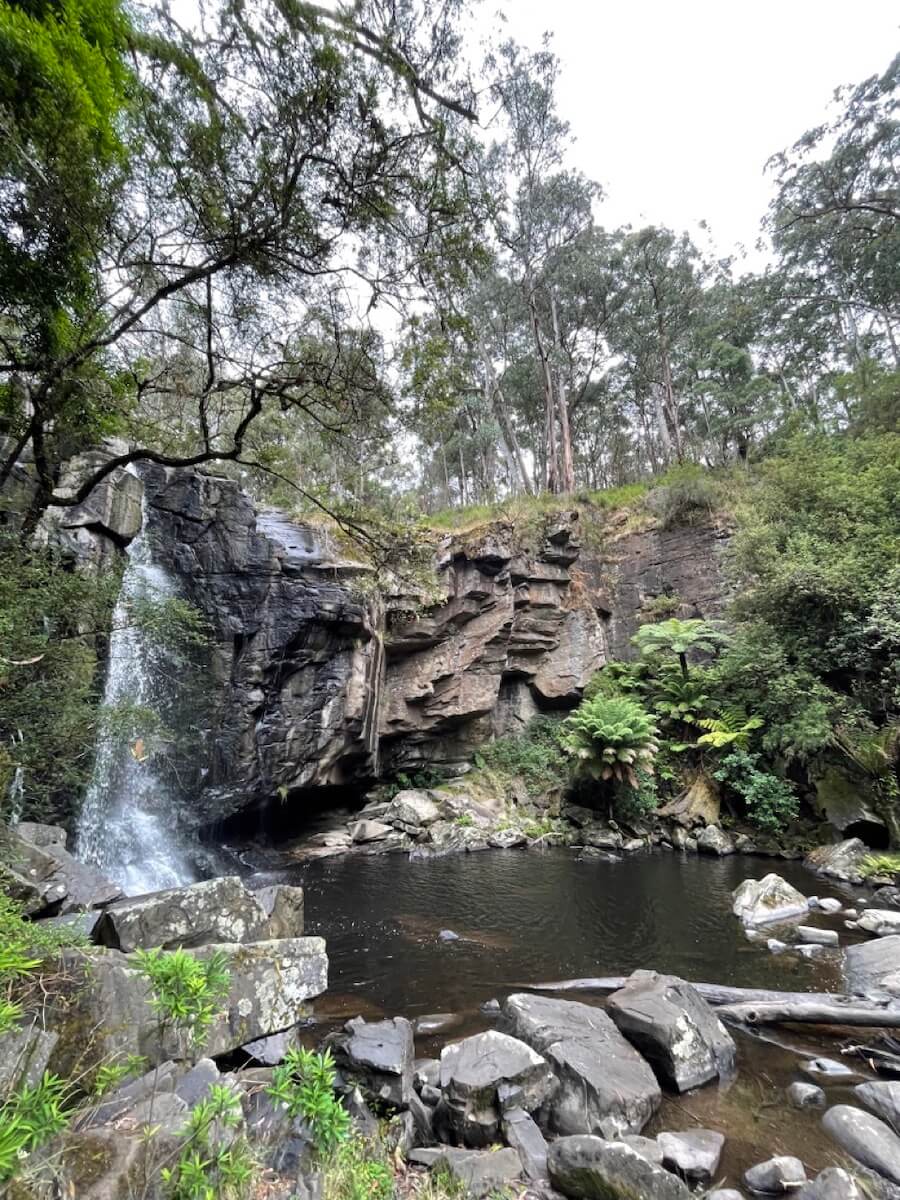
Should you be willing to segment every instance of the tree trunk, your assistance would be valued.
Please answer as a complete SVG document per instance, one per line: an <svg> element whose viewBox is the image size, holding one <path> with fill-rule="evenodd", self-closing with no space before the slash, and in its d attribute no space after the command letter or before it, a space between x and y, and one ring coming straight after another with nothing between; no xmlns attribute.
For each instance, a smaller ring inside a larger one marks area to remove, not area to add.
<svg viewBox="0 0 900 1200"><path fill-rule="evenodd" d="M545 485L547 490L556 493L559 489L559 474L558 453L555 424L555 404L553 383L549 363L544 347L533 289L529 287L528 302L531 320L532 333L536 352L540 365L544 392L544 409L545 413L544 432L545 454Z"/></svg>
<svg viewBox="0 0 900 1200"><path fill-rule="evenodd" d="M534 488L515 433L508 416L502 391L486 346L479 337L479 349L485 374L485 393L497 420L510 468L511 475L517 476L525 493L533 494Z"/></svg>
<svg viewBox="0 0 900 1200"><path fill-rule="evenodd" d="M575 487L574 465L571 438L571 431L566 390L560 371L557 371L556 386L556 405L560 431L560 490L567 494L573 492ZM550 300L554 337L557 347L562 348L556 300L551 290Z"/></svg>
<svg viewBox="0 0 900 1200"><path fill-rule="evenodd" d="M752 1003L727 1004L718 1008L716 1015L749 1025L788 1023L799 1023L836 1026L856 1026L890 1028L900 1028L900 1011L874 1005L826 1003L806 999Z"/></svg>

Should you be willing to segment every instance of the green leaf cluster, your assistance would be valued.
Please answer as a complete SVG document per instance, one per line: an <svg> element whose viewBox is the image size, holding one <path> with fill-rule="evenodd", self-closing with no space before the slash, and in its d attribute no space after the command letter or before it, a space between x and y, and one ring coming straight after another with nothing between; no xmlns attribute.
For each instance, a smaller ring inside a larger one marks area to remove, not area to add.
<svg viewBox="0 0 900 1200"><path fill-rule="evenodd" d="M222 1084L213 1084L206 1097L193 1107L183 1133L184 1144L175 1166L162 1168L160 1174L172 1200L240 1200L249 1194L250 1185L258 1170L246 1139L228 1134L240 1125L242 1118L240 1097L232 1088Z"/></svg>
<svg viewBox="0 0 900 1200"><path fill-rule="evenodd" d="M268 1095L285 1109L292 1118L302 1117L309 1127L314 1144L320 1153L328 1153L348 1137L350 1126L350 1115L334 1094L335 1074L334 1061L329 1049L320 1054L301 1047L289 1049L282 1064L275 1068L272 1083L266 1090Z"/></svg>
<svg viewBox="0 0 900 1200"><path fill-rule="evenodd" d="M133 957L138 971L148 980L151 990L151 1003L162 1025L184 1035L192 1045L201 1045L211 1025L219 1014L231 983L225 955L217 950L203 961L182 948L168 952L155 948L136 950Z"/></svg>
<svg viewBox="0 0 900 1200"><path fill-rule="evenodd" d="M576 760L578 772L599 780L614 779L638 788L637 767L650 772L658 746L658 730L651 715L635 700L627 697L610 698L599 695L583 702L565 722L565 731L561 739L564 747Z"/></svg>
<svg viewBox="0 0 900 1200"><path fill-rule="evenodd" d="M0 1183L12 1178L21 1165L21 1159L32 1150L46 1142L66 1128L71 1117L71 1089L69 1083L46 1071L35 1084L22 1086L4 1101L0 1109Z"/></svg>

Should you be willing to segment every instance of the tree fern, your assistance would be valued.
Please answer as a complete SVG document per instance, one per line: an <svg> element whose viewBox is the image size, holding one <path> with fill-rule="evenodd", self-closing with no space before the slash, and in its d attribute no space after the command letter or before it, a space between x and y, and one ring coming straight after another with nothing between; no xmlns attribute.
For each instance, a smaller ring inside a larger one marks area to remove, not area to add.
<svg viewBox="0 0 900 1200"><path fill-rule="evenodd" d="M561 740L563 747L576 758L579 771L595 779L609 780L614 778L635 788L639 786L636 768L649 772L658 749L657 730L652 718L637 701L625 697L611 698L598 695L584 702L565 722L565 731Z"/></svg>

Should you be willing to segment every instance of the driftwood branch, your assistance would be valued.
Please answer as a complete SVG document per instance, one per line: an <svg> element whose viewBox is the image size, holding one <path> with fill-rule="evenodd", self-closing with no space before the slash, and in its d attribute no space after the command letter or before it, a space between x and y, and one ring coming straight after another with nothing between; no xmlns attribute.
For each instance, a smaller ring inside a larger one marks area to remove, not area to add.
<svg viewBox="0 0 900 1200"><path fill-rule="evenodd" d="M773 1024L786 1022L808 1024L900 1028L900 1011L875 1005L804 1002L785 1002L729 1004L719 1007L717 1011L721 1018L749 1025Z"/></svg>
<svg viewBox="0 0 900 1200"><path fill-rule="evenodd" d="M750 989L703 983L691 984L708 1003L714 1006L731 1005L751 1005L777 1003L815 1003L828 1005L853 1004L859 1003L856 998L836 993L783 992L757 989ZM527 990L555 992L575 991L614 992L625 986L629 976L611 977L583 978L560 981L518 985Z"/></svg>

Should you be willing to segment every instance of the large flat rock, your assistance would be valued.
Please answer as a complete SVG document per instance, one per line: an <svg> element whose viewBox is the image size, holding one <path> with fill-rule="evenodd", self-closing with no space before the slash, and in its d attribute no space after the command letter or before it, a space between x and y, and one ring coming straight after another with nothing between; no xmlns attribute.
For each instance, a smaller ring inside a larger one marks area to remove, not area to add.
<svg viewBox="0 0 900 1200"><path fill-rule="evenodd" d="M667 1170L651 1162L632 1147L621 1142L605 1141L597 1136L563 1136L550 1146L548 1154L548 1171L551 1182L555 1189L573 1200L688 1200L690 1193L686 1185Z"/></svg>
<svg viewBox="0 0 900 1200"><path fill-rule="evenodd" d="M844 971L847 990L853 993L870 996L900 996L900 935L891 935L869 942L846 947L844 958Z"/></svg>
<svg viewBox="0 0 900 1200"><path fill-rule="evenodd" d="M269 918L264 908L237 876L226 876L121 901L106 909L96 936L102 944L127 952L140 948L172 949L179 946L192 948L211 943L242 943L263 940L269 937Z"/></svg>
<svg viewBox="0 0 900 1200"><path fill-rule="evenodd" d="M577 1002L527 994L514 994L508 998L504 1007L505 1020L511 1032L546 1057L560 1084L547 1106L547 1120L553 1131L564 1134L597 1133L607 1138L640 1131L660 1105L661 1092L650 1066L622 1035L603 1010Z"/></svg>

